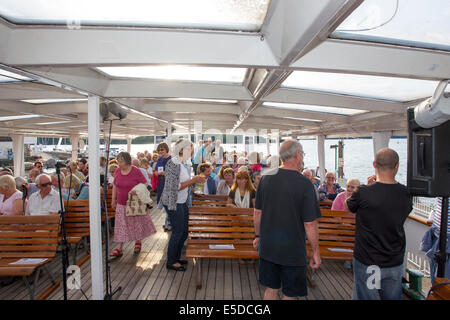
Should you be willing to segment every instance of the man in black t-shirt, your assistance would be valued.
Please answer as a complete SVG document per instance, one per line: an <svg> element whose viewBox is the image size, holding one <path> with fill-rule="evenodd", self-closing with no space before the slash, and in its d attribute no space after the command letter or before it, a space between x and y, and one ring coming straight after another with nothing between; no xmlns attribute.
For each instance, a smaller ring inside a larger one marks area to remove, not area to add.
<svg viewBox="0 0 450 320"><path fill-rule="evenodd" d="M356 214L356 229L354 255L354 277L353 300L374 300L378 298L385 300L402 300L402 283L403 263L406 243L403 225L407 217L412 210L412 198L407 192L406 187L395 180L395 176L398 170L399 162L398 154L393 149L385 148L376 153L374 164L377 176L369 178L368 185L363 185L347 199L346 204L350 211Z"/></svg>
<svg viewBox="0 0 450 320"><path fill-rule="evenodd" d="M279 288L282 288L283 299L295 299L300 296L307 296L306 270L307 262L305 239L306 234L311 245L313 255L309 263L312 268L317 269L321 262L318 245L318 233L317 218L321 216L315 189L312 183L298 171L303 165L303 152L301 144L294 140L286 140L280 148L280 156L283 162L283 166L271 170L263 174L257 189L254 218L256 237L254 245L259 252L260 259L259 272L259 282L266 287L264 299L278 299Z"/></svg>

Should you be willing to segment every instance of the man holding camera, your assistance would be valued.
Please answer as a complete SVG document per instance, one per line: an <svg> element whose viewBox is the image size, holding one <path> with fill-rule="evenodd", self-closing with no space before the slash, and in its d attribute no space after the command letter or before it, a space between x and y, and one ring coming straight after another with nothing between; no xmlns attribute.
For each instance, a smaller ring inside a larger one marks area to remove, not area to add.
<svg viewBox="0 0 450 320"><path fill-rule="evenodd" d="M354 277L353 300L376 300L378 297L383 300L402 300L402 284L403 262L406 244L405 238L404 223L407 217L412 210L412 198L407 192L406 187L395 180L399 165L398 153L388 147L377 151L373 165L377 174L368 179L368 185L362 185L345 201L349 210L356 214L356 228L353 267L354 265Z"/></svg>

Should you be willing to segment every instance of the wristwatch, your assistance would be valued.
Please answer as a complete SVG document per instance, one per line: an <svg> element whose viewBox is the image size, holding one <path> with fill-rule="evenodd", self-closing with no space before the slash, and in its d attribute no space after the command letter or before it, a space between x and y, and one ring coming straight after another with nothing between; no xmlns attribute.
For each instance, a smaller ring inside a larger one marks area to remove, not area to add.
<svg viewBox="0 0 450 320"><path fill-rule="evenodd" d="M259 238L259 235L255 235L255 238Z"/></svg>

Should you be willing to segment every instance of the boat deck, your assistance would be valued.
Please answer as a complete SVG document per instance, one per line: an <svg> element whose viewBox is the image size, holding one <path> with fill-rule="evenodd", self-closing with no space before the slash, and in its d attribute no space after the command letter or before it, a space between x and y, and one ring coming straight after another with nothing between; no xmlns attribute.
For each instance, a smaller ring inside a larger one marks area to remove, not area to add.
<svg viewBox="0 0 450 320"><path fill-rule="evenodd" d="M137 256L133 252L134 243L127 243L124 247L124 255L119 259L111 263L112 290L122 287L113 297L114 300L249 300L259 300L263 298L265 288L258 283L258 262L241 264L237 259L205 259L202 264L203 270L203 289L196 290L196 271L191 259L186 272L169 271L165 267L167 245L170 234L163 231L165 212L156 208L152 210L151 215L158 232L144 241L141 253ZM353 279L352 271L344 267L343 262L333 261L323 261L321 267L315 274L316 289L308 288L308 296L301 299L305 300L346 300L351 299ZM91 282L90 259L81 266L81 284L82 290L73 289L68 291L68 300L79 300L92 299ZM17 278L13 283L0 288L0 300L29 300L28 291L22 279ZM36 299L51 285L50 279L46 273L42 271L36 292ZM57 256L48 266L53 273L61 278L61 256L59 252ZM63 289L61 284L56 290L47 297L48 300L63 300ZM84 250L80 249L79 258L86 254Z"/></svg>

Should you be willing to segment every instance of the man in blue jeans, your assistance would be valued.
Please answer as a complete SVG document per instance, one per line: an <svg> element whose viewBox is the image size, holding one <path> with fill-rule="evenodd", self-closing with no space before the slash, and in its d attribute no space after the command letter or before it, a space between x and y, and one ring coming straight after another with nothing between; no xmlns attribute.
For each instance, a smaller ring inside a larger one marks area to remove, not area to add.
<svg viewBox="0 0 450 320"><path fill-rule="evenodd" d="M377 152L373 164L376 172L375 176L369 178L368 185L362 185L347 199L346 204L349 210L356 214L356 229L354 253L354 277L353 300L376 300L378 297L383 300L402 300L402 285L403 261L406 247L405 234L403 225L407 217L412 210L412 198L407 192L406 187L395 180L395 176L398 170L399 162L398 154L393 149L385 148Z"/></svg>

